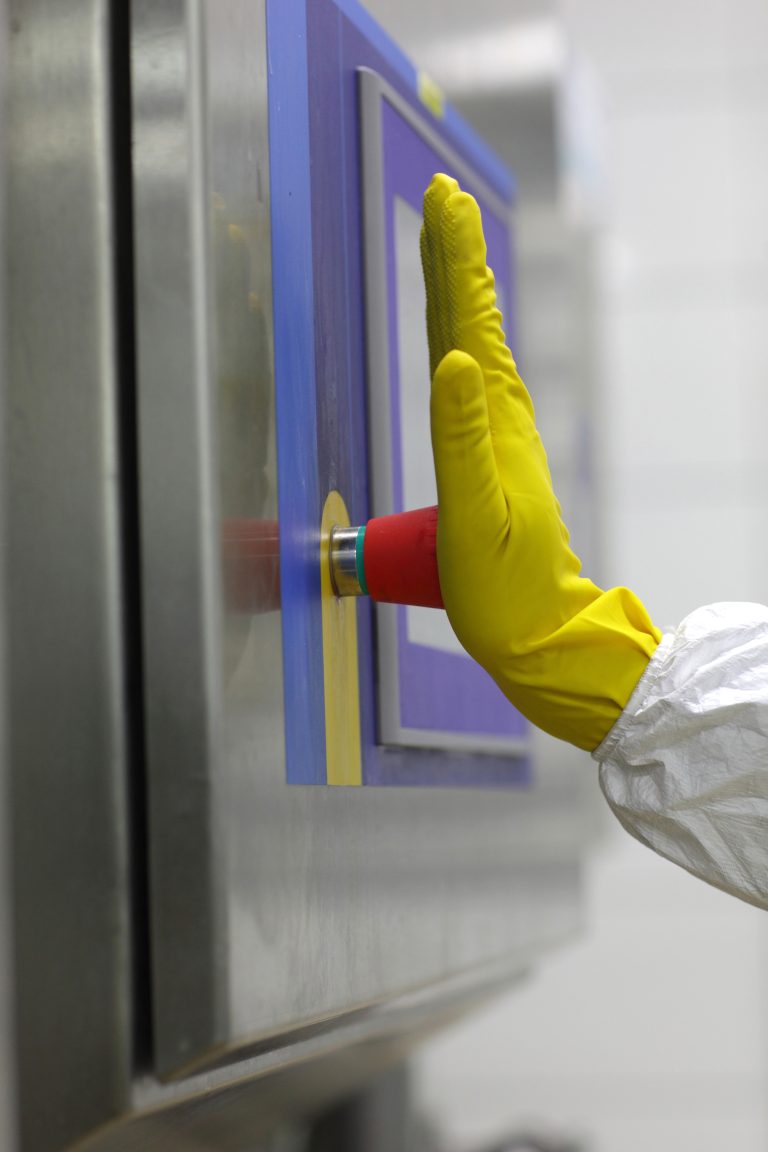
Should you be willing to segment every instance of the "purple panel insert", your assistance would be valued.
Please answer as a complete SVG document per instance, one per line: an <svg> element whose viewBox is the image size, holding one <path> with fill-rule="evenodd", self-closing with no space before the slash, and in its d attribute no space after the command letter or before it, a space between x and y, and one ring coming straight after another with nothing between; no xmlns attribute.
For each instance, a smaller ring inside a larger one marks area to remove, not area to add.
<svg viewBox="0 0 768 1152"><path fill-rule="evenodd" d="M524 737L529 729L526 720L512 707L489 676L467 656L444 652L413 643L408 639L406 608L397 608L397 633L400 723L403 728L478 735L497 738ZM393 481L393 512L404 511L401 439L396 285L395 200L400 197L421 213L423 192L436 170L450 172L450 166L384 98L382 102L382 137L386 233L388 317L390 355L390 387ZM484 200L481 192L462 176L462 186L476 197L482 210L489 260L506 300L512 301L508 228Z"/></svg>

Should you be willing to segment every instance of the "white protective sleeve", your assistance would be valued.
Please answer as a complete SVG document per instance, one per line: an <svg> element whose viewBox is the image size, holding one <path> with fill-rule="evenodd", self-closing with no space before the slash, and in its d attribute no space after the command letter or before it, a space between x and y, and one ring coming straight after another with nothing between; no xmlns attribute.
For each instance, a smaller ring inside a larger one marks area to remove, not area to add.
<svg viewBox="0 0 768 1152"><path fill-rule="evenodd" d="M674 633L666 633L618 721L595 751L603 793L619 821L635 838L714 886L762 908L768 908L768 607L746 603L722 603L701 608L689 615Z"/></svg>

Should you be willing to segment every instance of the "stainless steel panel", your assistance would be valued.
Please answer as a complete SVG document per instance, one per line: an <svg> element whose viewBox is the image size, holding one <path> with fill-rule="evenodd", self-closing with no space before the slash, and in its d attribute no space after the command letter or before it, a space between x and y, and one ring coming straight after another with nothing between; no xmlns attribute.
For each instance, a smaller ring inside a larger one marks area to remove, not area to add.
<svg viewBox="0 0 768 1152"><path fill-rule="evenodd" d="M239 616L224 603L219 542L224 522L235 516L272 518L276 513L270 289L266 65L263 0L138 0L133 9L137 278L145 619L157 1069L169 1076L282 1045L420 988L436 1014L447 981L468 971L479 987L491 961L511 974L576 928L579 920L576 864L586 831L579 817L581 790L567 768L553 766L530 792L458 792L288 787L284 780L280 613Z"/></svg>
<svg viewBox="0 0 768 1152"><path fill-rule="evenodd" d="M161 1050L169 1015L176 1026L174 1057L197 1050L215 1030L220 1009L209 973L217 968L220 928L216 923L222 842L210 822L217 805L221 691L215 501L211 431L213 427L211 277L204 93L202 14L197 4L178 0L140 0L132 5L132 76L134 119L134 189L137 340L147 748L151 811L152 939L157 942L153 998Z"/></svg>
<svg viewBox="0 0 768 1152"><path fill-rule="evenodd" d="M118 344L115 323L115 226L112 174L111 28L107 0L11 0L9 5L6 266L8 357L3 393L7 424L4 478L6 537L2 609L6 634L5 710L8 795L2 809L10 824L13 882L11 925L14 985L14 1037L22 1146L30 1150L60 1148L119 1111L128 1101L130 1080L131 994L126 837L128 828L122 560L120 539L121 463L118 447Z"/></svg>
<svg viewBox="0 0 768 1152"><path fill-rule="evenodd" d="M444 988L438 1006L431 995L412 995L397 1002L374 1008L328 1032L285 1044L221 1069L202 1073L169 1085L146 1079L136 1085L135 1111L78 1145L81 1152L212 1152L238 1152L255 1148L262 1137L284 1135L284 1124L298 1124L340 1097L346 1097L406 1058L413 1046L510 985L509 964L486 971L481 988L476 974L456 980Z"/></svg>
<svg viewBox="0 0 768 1152"><path fill-rule="evenodd" d="M6 744L7 730L5 651L5 592L4 551L0 548L0 1147L12 1152L17 1149L16 1084L15 1054L13 1043L12 1012L13 994L11 964L11 941L9 813L9 768ZM8 29L5 1L0 0L0 251L5 252L6 237L5 222L5 175L7 96L6 72L7 60L6 48ZM6 276L0 276L0 540L5 540L4 474L1 463L6 459L5 442L6 416L6 342L5 319Z"/></svg>

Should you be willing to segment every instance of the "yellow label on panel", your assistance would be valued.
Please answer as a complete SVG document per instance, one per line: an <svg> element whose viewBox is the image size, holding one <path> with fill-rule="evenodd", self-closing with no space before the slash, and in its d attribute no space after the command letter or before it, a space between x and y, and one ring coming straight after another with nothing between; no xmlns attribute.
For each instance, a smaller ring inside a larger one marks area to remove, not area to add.
<svg viewBox="0 0 768 1152"><path fill-rule="evenodd" d="M444 115L444 96L442 91L438 85L424 72L419 72L418 77L418 89L419 97L422 102L432 113L436 118L441 119Z"/></svg>
<svg viewBox="0 0 768 1152"><path fill-rule="evenodd" d="M326 747L326 778L329 785L358 785L362 784L356 603L354 598L340 598L335 595L331 581L329 551L330 533L333 526L348 527L350 522L344 502L338 491L331 491L323 508L320 552Z"/></svg>

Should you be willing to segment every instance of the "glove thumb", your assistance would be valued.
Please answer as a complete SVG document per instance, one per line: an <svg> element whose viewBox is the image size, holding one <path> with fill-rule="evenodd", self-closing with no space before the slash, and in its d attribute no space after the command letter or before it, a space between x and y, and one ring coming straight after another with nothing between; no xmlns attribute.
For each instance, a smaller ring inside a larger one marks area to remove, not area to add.
<svg viewBox="0 0 768 1152"><path fill-rule="evenodd" d="M433 377L431 397L431 428L439 507L439 533L451 554L457 558L474 542L492 546L507 529L507 508L499 480L491 436L484 378L479 364L469 354L453 349L440 361Z"/></svg>

